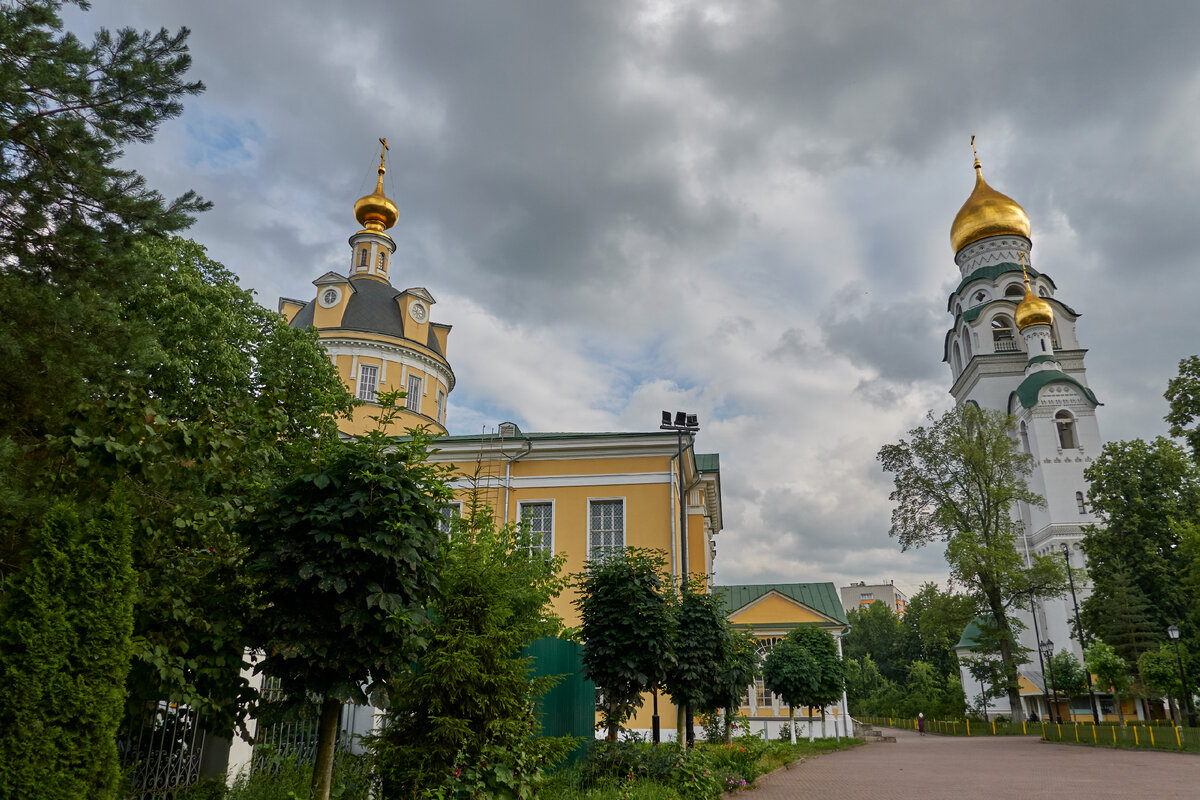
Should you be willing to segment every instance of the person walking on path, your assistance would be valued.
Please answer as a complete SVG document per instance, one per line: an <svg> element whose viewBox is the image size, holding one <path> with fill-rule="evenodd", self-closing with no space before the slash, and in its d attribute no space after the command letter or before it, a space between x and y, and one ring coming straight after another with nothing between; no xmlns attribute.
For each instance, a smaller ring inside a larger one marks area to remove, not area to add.
<svg viewBox="0 0 1200 800"><path fill-rule="evenodd" d="M921 736L925 736L925 721L924 717L923 712L919 712L917 720L917 727L919 732Z"/></svg>

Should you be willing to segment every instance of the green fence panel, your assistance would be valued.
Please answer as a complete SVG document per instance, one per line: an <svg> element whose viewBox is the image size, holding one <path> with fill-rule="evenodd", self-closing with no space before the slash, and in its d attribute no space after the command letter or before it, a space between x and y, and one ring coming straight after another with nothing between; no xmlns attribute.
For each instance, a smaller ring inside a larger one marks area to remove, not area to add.
<svg viewBox="0 0 1200 800"><path fill-rule="evenodd" d="M581 743L571 754L568 763L576 763L586 753L586 744L594 738L596 714L595 709L595 684L585 677L582 662L582 645L557 638L543 638L529 642L523 654L532 659L532 673L535 677L559 676L560 680L540 701L537 713L542 734L546 736L566 736L581 737Z"/></svg>

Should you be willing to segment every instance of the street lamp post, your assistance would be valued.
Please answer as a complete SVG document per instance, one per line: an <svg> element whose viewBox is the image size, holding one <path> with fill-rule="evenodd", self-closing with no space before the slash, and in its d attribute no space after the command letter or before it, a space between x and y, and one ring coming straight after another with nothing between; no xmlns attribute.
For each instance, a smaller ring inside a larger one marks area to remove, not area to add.
<svg viewBox="0 0 1200 800"><path fill-rule="evenodd" d="M687 590L689 576L686 506L686 494L683 456L684 450L684 433L689 434L689 438L699 430L698 415L676 410L672 419L671 412L665 410L661 412L662 423L659 429L674 430L677 434L678 446L677 457L679 476L678 491L680 536L680 583L681 591ZM693 708L688 702L685 706L685 738L688 747L692 746L694 739Z"/></svg>
<svg viewBox="0 0 1200 800"><path fill-rule="evenodd" d="M1168 635L1174 645L1177 658L1177 664L1180 674L1182 693L1188 719L1188 727L1197 727L1197 721L1196 714L1192 703L1191 692L1181 658L1179 647L1180 630L1177 626L1172 625L1167 628Z"/></svg>
<svg viewBox="0 0 1200 800"><path fill-rule="evenodd" d="M1035 639L1038 643L1039 664L1042 676L1044 700L1046 704L1047 712L1052 715L1048 685L1046 679L1046 666L1044 660L1041 646L1040 633L1037 619L1036 608L1033 591L1031 589L1030 594L1030 609L1035 631Z"/></svg>
<svg viewBox="0 0 1200 800"><path fill-rule="evenodd" d="M1069 545L1063 542L1062 550L1066 563L1072 598L1078 638L1082 652L1086 653L1086 641L1080 620L1078 604L1071 569ZM1098 706L1089 670L1085 666L1084 670L1087 683L1094 723L1098 724L1100 722Z"/></svg>
<svg viewBox="0 0 1200 800"><path fill-rule="evenodd" d="M1045 642L1039 642L1039 653L1041 653L1044 647L1046 654L1046 660L1049 667L1049 673L1050 683L1054 688L1054 706L1050 708L1051 719L1056 721L1061 725L1061 714L1057 712L1057 700L1058 688L1053 676L1053 660L1054 646L1052 640L1047 639Z"/></svg>

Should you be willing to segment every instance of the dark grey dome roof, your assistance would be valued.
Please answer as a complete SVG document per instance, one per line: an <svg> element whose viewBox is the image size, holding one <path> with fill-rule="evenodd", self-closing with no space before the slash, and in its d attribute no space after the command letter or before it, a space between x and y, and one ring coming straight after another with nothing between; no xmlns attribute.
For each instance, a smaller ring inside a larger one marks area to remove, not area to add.
<svg viewBox="0 0 1200 800"><path fill-rule="evenodd" d="M371 278L351 277L350 282L354 289L350 295L339 329L381 334L405 339L401 309L396 300L402 293L390 285ZM315 299L305 305L290 322L291 327L306 328L314 325ZM431 327L427 342L421 343L440 355L444 355Z"/></svg>

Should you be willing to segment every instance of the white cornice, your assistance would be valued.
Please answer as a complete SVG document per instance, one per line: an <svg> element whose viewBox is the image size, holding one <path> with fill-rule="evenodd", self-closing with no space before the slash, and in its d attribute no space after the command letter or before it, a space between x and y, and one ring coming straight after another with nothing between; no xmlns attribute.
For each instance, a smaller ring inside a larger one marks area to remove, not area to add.
<svg viewBox="0 0 1200 800"><path fill-rule="evenodd" d="M330 355L385 357L390 361L412 367L416 367L439 376L450 390L454 389L455 381L454 374L447 364L418 351L394 343L376 340L342 337L321 338L320 342Z"/></svg>

